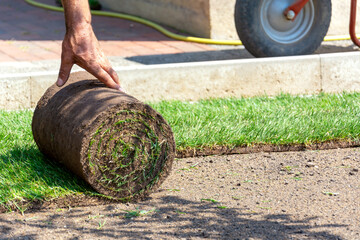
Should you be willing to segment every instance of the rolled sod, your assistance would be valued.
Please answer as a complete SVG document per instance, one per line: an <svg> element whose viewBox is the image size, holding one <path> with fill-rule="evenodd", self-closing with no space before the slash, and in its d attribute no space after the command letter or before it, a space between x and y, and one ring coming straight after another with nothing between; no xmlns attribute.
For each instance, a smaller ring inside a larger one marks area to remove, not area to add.
<svg viewBox="0 0 360 240"><path fill-rule="evenodd" d="M148 105L141 102L135 98L119 91L108 88L97 80L70 80L70 84L60 88L55 85L51 86L42 97L38 103L33 116L32 129L34 138L41 152L50 159L60 162L75 174L83 179L94 188L97 192L121 201L130 201L144 198L158 187L163 182L170 172L175 154L175 144L172 130L162 116Z"/></svg>

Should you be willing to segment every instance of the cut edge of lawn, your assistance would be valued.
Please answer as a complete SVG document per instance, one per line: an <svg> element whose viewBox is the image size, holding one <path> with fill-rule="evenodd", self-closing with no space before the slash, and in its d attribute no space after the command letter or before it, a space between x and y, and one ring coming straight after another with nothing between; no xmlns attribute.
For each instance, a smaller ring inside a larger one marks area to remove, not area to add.
<svg viewBox="0 0 360 240"><path fill-rule="evenodd" d="M322 142L309 143L297 144L278 144L256 143L251 145L233 146L213 145L215 146L206 146L195 148L190 147L177 149L176 154L176 158L183 158L200 157L216 155L248 154L252 153L267 152L285 152L296 151L319 150L326 150L342 148L349 148L360 147L360 140L342 139L338 139L334 140L330 140Z"/></svg>
<svg viewBox="0 0 360 240"><path fill-rule="evenodd" d="M286 144L282 145L268 144L254 144L250 146L237 146L233 147L229 146L206 146L199 148L195 148L177 149L176 158L205 157L205 156L220 155L245 154L265 152L283 152L310 151L360 147L360 140L347 140L341 139L315 143L305 144ZM95 195L88 195L81 193L83 194L73 194L57 198L38 200L40 199L32 200L27 200L20 202L0 205L0 213L12 212L14 211L19 213L40 211L46 209L56 209L56 211L62 211L73 208L78 207L105 205L113 203L120 203L122 202ZM161 189L158 189L153 192L161 191Z"/></svg>

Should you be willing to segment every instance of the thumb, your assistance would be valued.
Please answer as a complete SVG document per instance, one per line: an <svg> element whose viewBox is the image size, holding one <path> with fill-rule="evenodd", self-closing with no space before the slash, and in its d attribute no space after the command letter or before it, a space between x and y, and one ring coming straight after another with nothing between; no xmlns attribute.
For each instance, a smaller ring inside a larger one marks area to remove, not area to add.
<svg viewBox="0 0 360 240"><path fill-rule="evenodd" d="M73 64L73 63L69 61L69 62L62 59L58 77L56 84L59 87L63 86L68 80Z"/></svg>

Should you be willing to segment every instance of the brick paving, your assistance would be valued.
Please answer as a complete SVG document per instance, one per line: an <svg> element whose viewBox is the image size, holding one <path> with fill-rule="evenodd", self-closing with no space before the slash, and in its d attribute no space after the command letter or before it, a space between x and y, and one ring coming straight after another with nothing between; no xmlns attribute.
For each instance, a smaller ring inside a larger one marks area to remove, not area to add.
<svg viewBox="0 0 360 240"><path fill-rule="evenodd" d="M65 30L64 19L63 13L55 12L34 7L29 5L22 0L1 0L0 9L0 62L19 61L31 61L59 59L61 54L61 42L63 38ZM94 30L106 55L111 56L130 57L148 55L171 54L190 52L198 52L216 50L212 46L200 44L177 41L166 37L155 30L144 25L121 19L116 19L107 17L93 16L92 22ZM40 1L49 4L54 4L55 0L42 0Z"/></svg>

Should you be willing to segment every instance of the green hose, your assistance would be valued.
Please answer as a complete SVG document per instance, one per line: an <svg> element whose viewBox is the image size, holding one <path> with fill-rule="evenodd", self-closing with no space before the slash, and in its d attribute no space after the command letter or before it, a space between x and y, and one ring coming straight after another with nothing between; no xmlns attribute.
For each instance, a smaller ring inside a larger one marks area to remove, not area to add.
<svg viewBox="0 0 360 240"><path fill-rule="evenodd" d="M202 43L206 44L225 45L242 45L241 41L223 40L217 40L202 38L185 36L173 33L164 28L158 24L138 17L126 14L111 12L105 11L91 10L91 13L94 15L111 17L124 19L140 23L155 29L162 33L166 36L173 39L190 42ZM38 7L54 11L63 12L63 8L46 4L41 3L31 0L24 0L29 4Z"/></svg>
<svg viewBox="0 0 360 240"><path fill-rule="evenodd" d="M112 12L95 10L91 10L91 13L94 15L111 17L124 19L132 21L146 25L157 30L166 36L170 38L182 41L192 42L205 44L222 45L242 45L242 41L228 40L219 40L203 38L194 37L181 35L173 33L164 28L158 24L142 18L126 14ZM54 11L63 12L63 8L46 4L40 3L33 0L25 0L28 4L45 9ZM323 41L330 41L349 40L352 38L348 35L344 35L340 36L326 36ZM360 36L358 34L358 39Z"/></svg>

